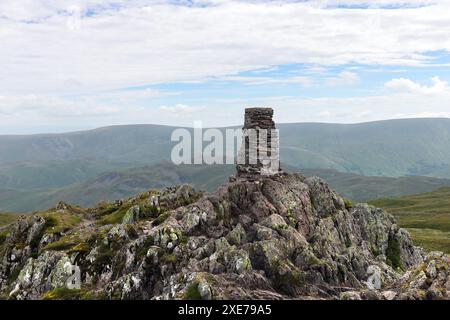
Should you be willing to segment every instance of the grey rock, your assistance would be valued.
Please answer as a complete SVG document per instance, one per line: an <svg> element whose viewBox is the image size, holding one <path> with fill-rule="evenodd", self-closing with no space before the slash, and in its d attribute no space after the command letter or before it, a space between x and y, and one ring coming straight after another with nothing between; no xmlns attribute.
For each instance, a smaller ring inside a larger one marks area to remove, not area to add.
<svg viewBox="0 0 450 320"><path fill-rule="evenodd" d="M340 295L340 299L343 300L362 300L360 293L355 291L349 291L345 292Z"/></svg>
<svg viewBox="0 0 450 320"><path fill-rule="evenodd" d="M384 291L383 290L382 295L385 300L394 300L397 295L398 294L394 291L390 290L386 291Z"/></svg>
<svg viewBox="0 0 450 320"><path fill-rule="evenodd" d="M139 219L140 210L139 206L133 206L128 210L122 220L122 223L125 224L132 224L138 221Z"/></svg>

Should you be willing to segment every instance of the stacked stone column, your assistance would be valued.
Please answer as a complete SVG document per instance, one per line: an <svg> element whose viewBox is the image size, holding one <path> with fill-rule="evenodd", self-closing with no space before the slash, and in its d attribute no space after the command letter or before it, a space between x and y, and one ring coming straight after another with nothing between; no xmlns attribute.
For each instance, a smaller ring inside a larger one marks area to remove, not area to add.
<svg viewBox="0 0 450 320"><path fill-rule="evenodd" d="M271 175L281 172L278 161L274 167L273 160L265 159L264 155L278 158L279 150L278 134L273 119L273 108L247 108L245 111L245 118L243 130L243 135L241 148L238 155L237 174L238 177L245 177L249 178L261 175Z"/></svg>

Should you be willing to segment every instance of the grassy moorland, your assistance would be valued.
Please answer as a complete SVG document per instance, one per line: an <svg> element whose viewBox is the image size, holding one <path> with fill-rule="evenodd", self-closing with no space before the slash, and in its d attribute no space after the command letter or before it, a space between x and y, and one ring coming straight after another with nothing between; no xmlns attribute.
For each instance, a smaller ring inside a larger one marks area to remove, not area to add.
<svg viewBox="0 0 450 320"><path fill-rule="evenodd" d="M7 228L6 226L14 221L19 218L19 215L10 214L6 213L0 213L0 245L4 242L6 238L8 233Z"/></svg>
<svg viewBox="0 0 450 320"><path fill-rule="evenodd" d="M4 226L13 222L18 219L19 216L14 214L2 213L0 213L0 229L3 225Z"/></svg>
<svg viewBox="0 0 450 320"><path fill-rule="evenodd" d="M373 205L384 208L395 216L400 226L408 229L417 244L429 250L438 250L450 253L450 188L446 187L432 192L389 199L380 199L369 202Z"/></svg>

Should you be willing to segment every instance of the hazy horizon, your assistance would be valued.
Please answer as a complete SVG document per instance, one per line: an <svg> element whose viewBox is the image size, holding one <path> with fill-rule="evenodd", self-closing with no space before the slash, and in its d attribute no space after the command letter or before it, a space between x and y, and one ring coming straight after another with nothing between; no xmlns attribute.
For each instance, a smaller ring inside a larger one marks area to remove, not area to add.
<svg viewBox="0 0 450 320"><path fill-rule="evenodd" d="M36 131L28 131L30 132L4 133L0 127L0 136L18 136L41 135L66 134L79 132L99 130L104 128L115 127L138 126L159 126L177 128L193 128L195 125L180 126L169 124L147 123L128 123L124 124L113 124L95 127L91 127L83 128L83 127L71 129L68 128L54 131L46 131L41 128ZM425 117L421 118L399 118L385 119L348 123L312 121L286 122L276 122L275 118L276 125L291 124L317 124L340 125L354 125L371 123L395 121L422 120L450 120L450 117ZM218 128L241 127L243 123L237 124L233 124L222 126L208 126L203 123L203 128Z"/></svg>

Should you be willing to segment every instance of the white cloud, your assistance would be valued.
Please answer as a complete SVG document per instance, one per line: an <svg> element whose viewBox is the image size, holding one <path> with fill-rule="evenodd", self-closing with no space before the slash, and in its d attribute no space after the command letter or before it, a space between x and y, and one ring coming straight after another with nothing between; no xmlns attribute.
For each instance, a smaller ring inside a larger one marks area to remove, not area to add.
<svg viewBox="0 0 450 320"><path fill-rule="evenodd" d="M420 65L432 60L424 53L439 50L450 50L450 21L448 1L434 1L435 5L411 9L383 10L354 10L326 9L335 3L357 3L357 1L316 1L287 3L262 1L258 2L234 1L197 1L191 6L176 5L165 1L126 0L104 1L84 0L77 3L90 14L82 16L80 29L67 28L72 1L40 0L1 0L0 39L2 46L0 53L1 91L19 94L29 93L82 92L105 90L160 82L189 81L235 74L242 71L292 63L310 63L317 66L342 64L352 62L369 64L404 65ZM384 1L385 4L395 4L399 1ZM417 1L401 1L412 4Z"/></svg>
<svg viewBox="0 0 450 320"><path fill-rule="evenodd" d="M323 7L336 6L365 6L371 9L377 9L385 7L397 7L412 8L424 6L446 1L444 0L383 0L330 0L324 0L322 1L312 1L317 3Z"/></svg>
<svg viewBox="0 0 450 320"><path fill-rule="evenodd" d="M326 79L325 84L325 85L330 86L352 85L356 83L360 80L358 74L357 74L353 72L346 71L342 71L344 72L339 73L337 77L331 77Z"/></svg>
<svg viewBox="0 0 450 320"><path fill-rule="evenodd" d="M355 123L400 118L407 118L450 117L450 111L448 107L450 104L450 91L444 94L428 95L412 93L397 93L373 96L338 98L337 97L327 98L304 99L298 98L286 98L272 101L272 105L276 106L275 109L276 120L279 122L321 122L344 123Z"/></svg>
<svg viewBox="0 0 450 320"><path fill-rule="evenodd" d="M394 90L401 92L408 92L416 94L433 94L450 93L450 88L447 82L442 80L436 76L431 79L433 84L430 86L422 85L409 79L401 78L393 79L386 83L385 86L386 88Z"/></svg>
<svg viewBox="0 0 450 320"><path fill-rule="evenodd" d="M184 116L187 114L189 114L201 112L205 110L205 107L193 107L188 105L182 104L177 104L174 106L161 106L160 105L159 110L170 113L175 114L179 116Z"/></svg>
<svg viewBox="0 0 450 320"><path fill-rule="evenodd" d="M348 71L343 71L332 77L324 77L324 79L317 79L311 76L281 76L273 77L251 76L227 76L219 78L219 80L234 81L240 82L246 85L288 84L298 84L303 87L320 86L324 85L333 87L338 86L343 86L354 85L360 81L359 75L357 73ZM327 73L325 68L312 67L314 68L307 68L306 71L297 70L293 72L299 73L302 72L308 74L315 73L313 74L322 75Z"/></svg>
<svg viewBox="0 0 450 320"><path fill-rule="evenodd" d="M88 98L73 100L65 99L53 96L45 96L33 95L16 96L0 96L0 115L11 117L18 117L23 118L23 120L29 119L33 120L37 117L53 118L66 117L91 117L102 116L112 114L119 112L119 108L107 105L100 104L96 101Z"/></svg>
<svg viewBox="0 0 450 320"><path fill-rule="evenodd" d="M241 82L246 85L255 85L278 84L298 84L304 87L309 87L313 85L314 81L311 77L301 76L279 77L271 77L251 76L253 77L247 76L226 76L219 79L221 80L232 81L236 81Z"/></svg>

